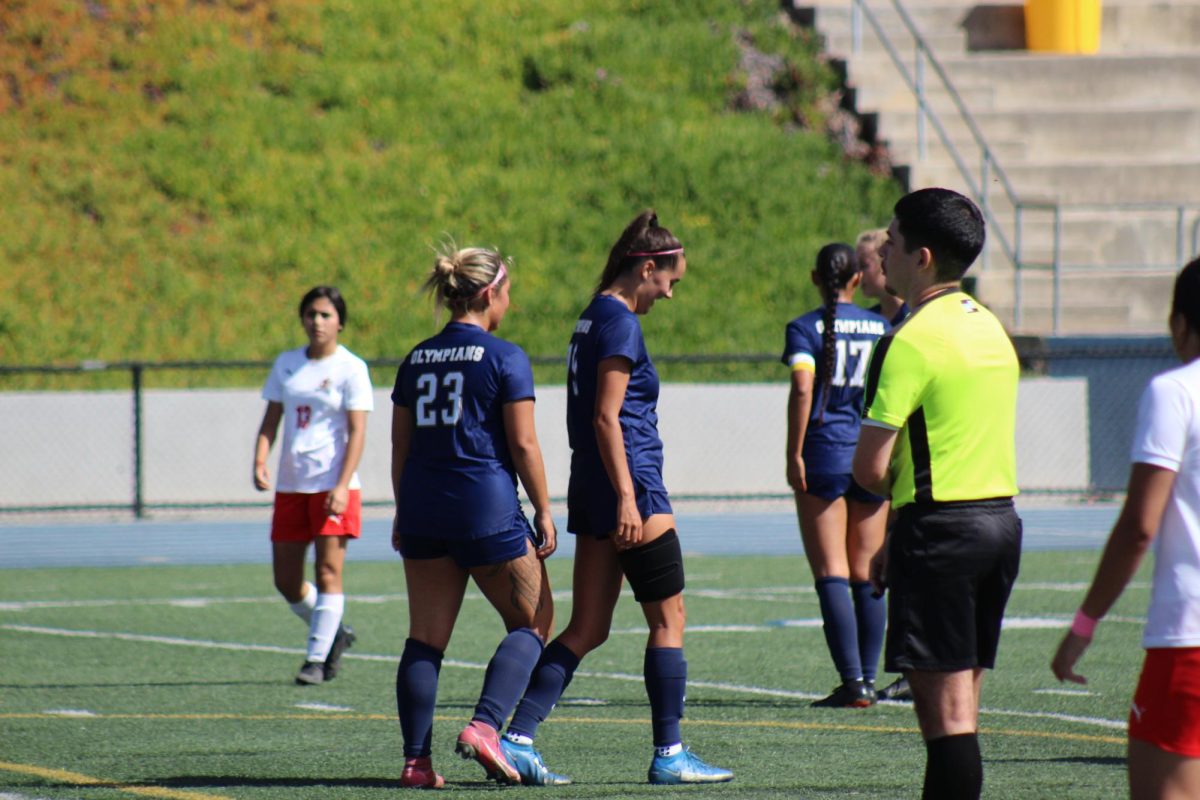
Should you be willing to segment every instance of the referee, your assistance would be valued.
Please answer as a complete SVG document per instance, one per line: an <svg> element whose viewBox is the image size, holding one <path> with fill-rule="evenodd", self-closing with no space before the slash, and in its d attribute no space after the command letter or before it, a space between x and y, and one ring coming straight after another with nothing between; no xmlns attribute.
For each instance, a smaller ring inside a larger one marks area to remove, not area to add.
<svg viewBox="0 0 1200 800"><path fill-rule="evenodd" d="M853 478L868 491L890 496L897 515L887 543L871 569L877 591L890 590L885 666L889 672L902 672L911 685L919 726L927 748L923 799L979 798L984 778L976 725L983 670L994 667L1003 612L1018 571L1022 528L1011 498L1016 494L1014 437L1019 365L1010 340L998 320L961 290L959 282L984 245L984 222L978 208L968 198L947 189L932 188L914 192L898 200L882 251L888 288L907 301L912 315L879 341L868 374L863 423L853 463Z"/></svg>

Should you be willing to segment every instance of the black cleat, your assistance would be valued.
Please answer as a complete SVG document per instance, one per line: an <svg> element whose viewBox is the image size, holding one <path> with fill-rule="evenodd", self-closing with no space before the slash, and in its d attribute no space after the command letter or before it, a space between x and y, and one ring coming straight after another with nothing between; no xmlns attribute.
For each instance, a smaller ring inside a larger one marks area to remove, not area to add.
<svg viewBox="0 0 1200 800"><path fill-rule="evenodd" d="M319 685L325 681L325 665L318 662L306 662L302 666L295 679L296 684L301 685Z"/></svg>
<svg viewBox="0 0 1200 800"><path fill-rule="evenodd" d="M868 691L863 679L845 681L831 694L827 697L813 702L810 707L821 708L866 708L875 703L874 693Z"/></svg>
<svg viewBox="0 0 1200 800"><path fill-rule="evenodd" d="M878 691L877 695L879 700L892 701L913 701L913 696L908 682L903 676L888 686Z"/></svg>
<svg viewBox="0 0 1200 800"><path fill-rule="evenodd" d="M337 675L340 668L340 661L342 654L354 644L357 637L351 626L341 623L335 635L330 650L324 665L324 681L333 680Z"/></svg>

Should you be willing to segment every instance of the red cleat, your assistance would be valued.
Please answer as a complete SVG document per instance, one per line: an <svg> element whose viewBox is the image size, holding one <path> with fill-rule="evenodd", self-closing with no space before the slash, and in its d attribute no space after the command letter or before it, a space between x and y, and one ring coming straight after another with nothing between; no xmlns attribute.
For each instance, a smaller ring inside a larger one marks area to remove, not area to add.
<svg viewBox="0 0 1200 800"><path fill-rule="evenodd" d="M473 758L485 768L489 778L501 783L517 785L521 783L519 773L506 759L501 749L497 730L482 722L473 719L457 739L456 752L465 759Z"/></svg>
<svg viewBox="0 0 1200 800"><path fill-rule="evenodd" d="M438 789L444 787L444 778L433 770L430 757L406 757L400 781L403 788Z"/></svg>

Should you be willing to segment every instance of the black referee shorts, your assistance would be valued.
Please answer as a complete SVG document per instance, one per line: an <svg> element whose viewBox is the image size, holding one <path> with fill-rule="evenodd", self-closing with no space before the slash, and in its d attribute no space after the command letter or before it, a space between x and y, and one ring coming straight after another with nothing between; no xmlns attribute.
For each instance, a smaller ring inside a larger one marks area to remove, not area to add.
<svg viewBox="0 0 1200 800"><path fill-rule="evenodd" d="M890 673L912 670L947 671L994 667L1004 609L1019 570L1022 525L1010 497L990 500L929 504L910 504L900 508L889 541L887 577L889 592L885 666Z"/></svg>

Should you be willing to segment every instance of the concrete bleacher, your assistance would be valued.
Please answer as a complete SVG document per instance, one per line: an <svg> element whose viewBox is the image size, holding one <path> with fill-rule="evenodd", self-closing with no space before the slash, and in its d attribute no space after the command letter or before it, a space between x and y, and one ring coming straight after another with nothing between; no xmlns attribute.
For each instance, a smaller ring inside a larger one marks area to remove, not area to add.
<svg viewBox="0 0 1200 800"><path fill-rule="evenodd" d="M1059 333L1162 333L1175 269L1195 254L1200 215L1200 0L1104 0L1100 52L1091 56L1026 52L1023 5L984 4L971 0L902 0L903 5L965 104L1021 204L1059 205ZM808 9L831 57L843 59L856 112L875 115L876 129L911 188L940 185L968 192L970 186L929 123L924 159L918 150L916 103L911 90L865 19L858 53L851 46L851 0L794 0ZM978 294L1016 333L1053 333L1055 220L1051 210L1022 210L1020 240L1020 313L1016 310L1017 274L999 244L1000 233L1015 244L1016 213L992 170L987 200L999 228L978 268ZM927 99L978 185L983 157L947 92L926 63ZM889 0L866 0L910 72L914 70L914 42Z"/></svg>

